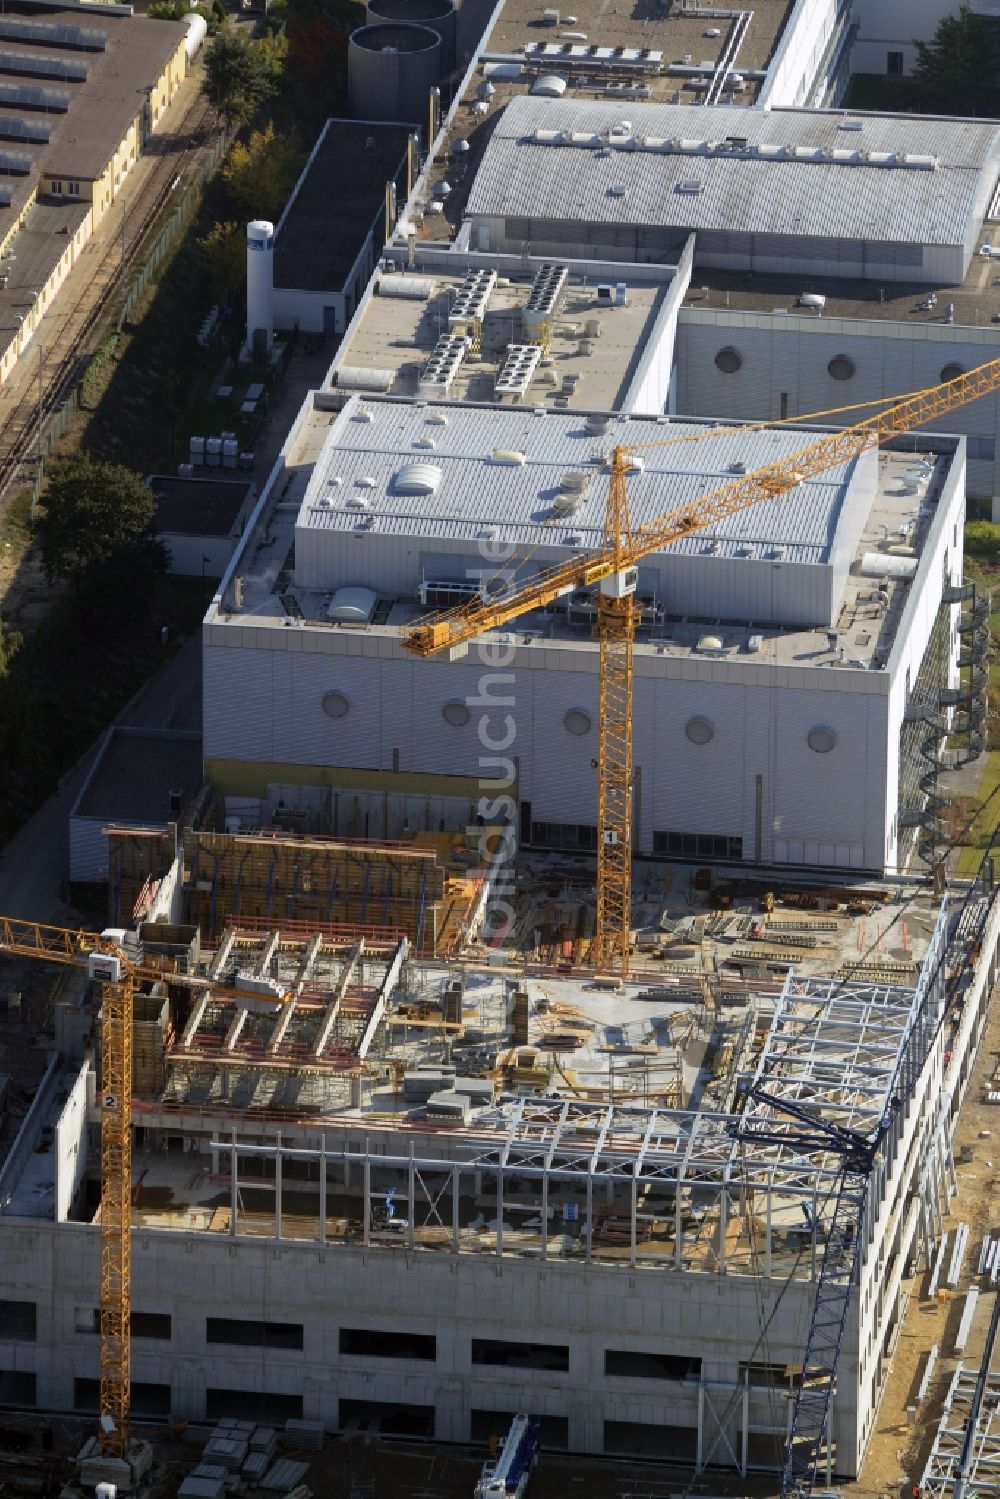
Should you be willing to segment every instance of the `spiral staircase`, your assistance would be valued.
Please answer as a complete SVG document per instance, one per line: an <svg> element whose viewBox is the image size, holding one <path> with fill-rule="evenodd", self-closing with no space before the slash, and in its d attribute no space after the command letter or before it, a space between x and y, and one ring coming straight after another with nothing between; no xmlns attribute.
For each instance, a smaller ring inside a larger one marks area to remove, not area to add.
<svg viewBox="0 0 1000 1499"><path fill-rule="evenodd" d="M943 771L954 770L977 759L986 746L987 694L989 679L988 658L991 641L989 622L991 599L971 582L946 586L942 596L942 605L961 605L958 622L960 682L956 685L936 689L932 702L914 703L906 709L906 722L922 724L926 730L916 749L923 767L917 783L923 801L920 807L903 809L899 816L899 828L917 828L917 856L931 868L938 862L938 850L945 836L941 815L947 799L940 791L939 778Z"/></svg>

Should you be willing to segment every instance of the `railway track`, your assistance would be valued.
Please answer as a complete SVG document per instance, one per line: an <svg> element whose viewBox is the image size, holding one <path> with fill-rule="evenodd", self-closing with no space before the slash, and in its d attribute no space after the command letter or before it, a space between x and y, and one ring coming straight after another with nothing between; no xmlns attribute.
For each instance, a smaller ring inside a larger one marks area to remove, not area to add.
<svg viewBox="0 0 1000 1499"><path fill-rule="evenodd" d="M6 415L0 415L0 514L37 439L83 375L95 335L110 304L122 286L183 175L203 150L212 122L212 110L198 94L173 133L185 143L178 152L165 151L153 167L145 191L126 218L124 236L112 244L105 229L103 240L105 251L74 304L63 311L61 325L59 297L53 307L55 325L49 332L44 318L33 339L42 351L40 376L26 379L22 370L20 398ZM97 248L93 239L84 250L80 260ZM160 142L154 136L154 142L167 146L170 136Z"/></svg>

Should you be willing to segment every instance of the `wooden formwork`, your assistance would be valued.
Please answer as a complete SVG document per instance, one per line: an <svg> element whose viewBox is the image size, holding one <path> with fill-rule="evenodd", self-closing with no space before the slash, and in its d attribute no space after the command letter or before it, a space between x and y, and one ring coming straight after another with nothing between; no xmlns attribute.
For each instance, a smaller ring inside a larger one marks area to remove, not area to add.
<svg viewBox="0 0 1000 1499"><path fill-rule="evenodd" d="M253 917L277 923L290 920L321 925L336 924L392 928L405 933L418 952L435 953L438 943L438 925L449 882L447 872L437 850L410 844L379 844L261 832L229 834L190 828L184 830L185 893L188 918L199 925L206 940L211 941L233 918Z"/></svg>
<svg viewBox="0 0 1000 1499"><path fill-rule="evenodd" d="M142 903L153 886L168 873L176 855L176 829L171 826L164 830L109 827L105 830L108 841L108 922L113 927L129 926L143 914Z"/></svg>

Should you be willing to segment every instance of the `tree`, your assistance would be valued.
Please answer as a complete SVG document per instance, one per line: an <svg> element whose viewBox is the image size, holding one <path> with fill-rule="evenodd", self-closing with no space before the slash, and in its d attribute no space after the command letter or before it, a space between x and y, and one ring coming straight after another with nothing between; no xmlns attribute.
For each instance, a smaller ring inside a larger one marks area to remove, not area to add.
<svg viewBox="0 0 1000 1499"><path fill-rule="evenodd" d="M50 582L61 578L71 583L77 595L110 603L154 573L166 569L166 551L153 530L155 508L153 496L140 475L121 465L96 462L86 453L54 461L49 467L41 499L43 511L34 524L43 568Z"/></svg>
<svg viewBox="0 0 1000 1499"><path fill-rule="evenodd" d="M206 49L203 93L227 125L237 127L250 121L279 90L288 48L283 36L271 35L254 41L242 31L225 29L215 36Z"/></svg>
<svg viewBox="0 0 1000 1499"><path fill-rule="evenodd" d="M276 134L273 123L269 122L263 130L253 131L247 141L237 141L230 151L223 172L224 180L235 205L247 215L270 219L278 218L294 186L305 160L305 154L294 134Z"/></svg>
<svg viewBox="0 0 1000 1499"><path fill-rule="evenodd" d="M223 304L227 303L243 285L246 272L246 238L244 226L234 221L217 221L207 235L197 241L204 269L210 281L215 297Z"/></svg>
<svg viewBox="0 0 1000 1499"><path fill-rule="evenodd" d="M914 87L921 107L926 110L966 116L977 115L994 116L1000 103L1000 55L990 26L980 17L973 14L967 5L961 5L958 15L942 18L931 43L916 42L917 62L914 71Z"/></svg>

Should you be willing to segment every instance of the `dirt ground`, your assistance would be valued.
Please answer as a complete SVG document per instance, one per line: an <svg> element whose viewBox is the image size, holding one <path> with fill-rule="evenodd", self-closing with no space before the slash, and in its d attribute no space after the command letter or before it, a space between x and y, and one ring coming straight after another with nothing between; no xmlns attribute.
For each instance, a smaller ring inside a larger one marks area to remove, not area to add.
<svg viewBox="0 0 1000 1499"><path fill-rule="evenodd" d="M1000 1054L1000 1005L993 1003L955 1135L955 1158L958 1163L963 1147L971 1148L972 1160L956 1167L959 1190L943 1223L950 1237L946 1260L959 1222L969 1223L971 1233L959 1287L937 1302L926 1297L930 1276L926 1272L917 1278L896 1349L874 1435L858 1483L844 1486L845 1495L855 1499L878 1499L884 1495L909 1497L912 1485L920 1479L941 1415L944 1397L958 1363L978 1368L995 1296L980 1294L969 1343L961 1357L954 1354L954 1343L968 1289L980 1283L975 1275L982 1239L1000 1226L1000 1107L981 1102L983 1083L994 1074ZM941 1349L927 1396L919 1408L912 1426L907 1421L907 1407L914 1404L930 1348L936 1341Z"/></svg>

